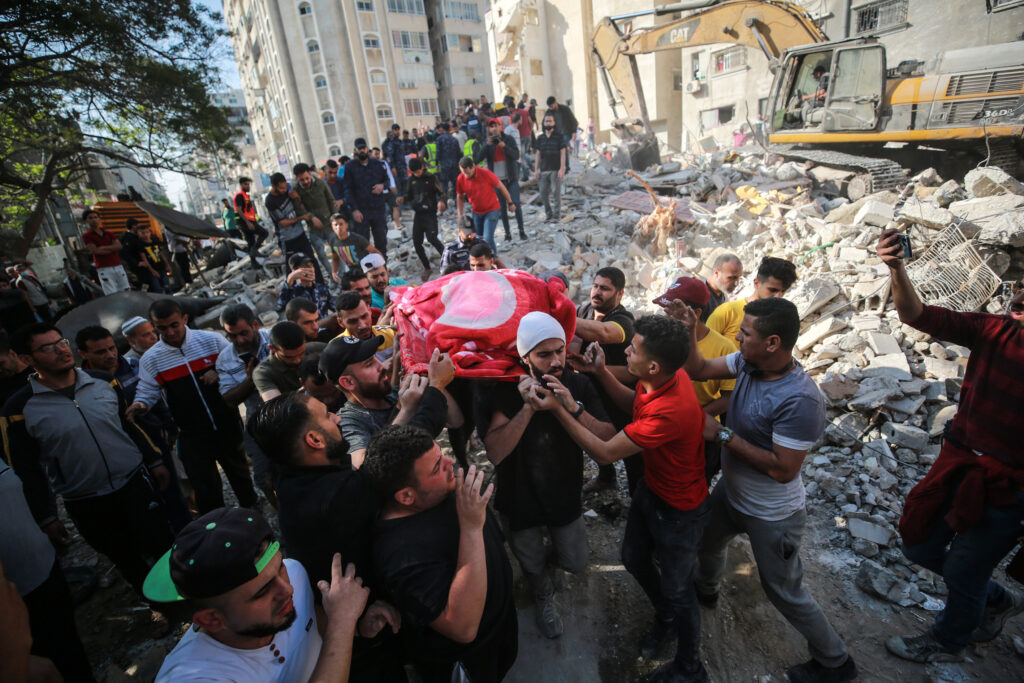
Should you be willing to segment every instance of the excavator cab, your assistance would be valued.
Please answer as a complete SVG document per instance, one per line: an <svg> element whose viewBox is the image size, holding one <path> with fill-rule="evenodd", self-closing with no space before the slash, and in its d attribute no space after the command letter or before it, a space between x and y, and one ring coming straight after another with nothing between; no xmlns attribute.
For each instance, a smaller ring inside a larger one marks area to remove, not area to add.
<svg viewBox="0 0 1024 683"><path fill-rule="evenodd" d="M856 41L852 43L810 47L793 51L784 56L773 85L771 100L771 127L773 131L804 131L808 133L875 130L884 98L885 78L885 51L881 45Z"/></svg>

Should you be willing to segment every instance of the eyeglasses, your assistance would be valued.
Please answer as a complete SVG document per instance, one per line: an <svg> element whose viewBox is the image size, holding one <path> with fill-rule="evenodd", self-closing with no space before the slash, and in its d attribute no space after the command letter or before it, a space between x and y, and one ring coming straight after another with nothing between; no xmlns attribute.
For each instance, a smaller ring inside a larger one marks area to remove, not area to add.
<svg viewBox="0 0 1024 683"><path fill-rule="evenodd" d="M70 349L71 343L67 338L63 338L55 342L41 345L32 351L32 353L40 353L49 354L54 353L57 348L66 349Z"/></svg>

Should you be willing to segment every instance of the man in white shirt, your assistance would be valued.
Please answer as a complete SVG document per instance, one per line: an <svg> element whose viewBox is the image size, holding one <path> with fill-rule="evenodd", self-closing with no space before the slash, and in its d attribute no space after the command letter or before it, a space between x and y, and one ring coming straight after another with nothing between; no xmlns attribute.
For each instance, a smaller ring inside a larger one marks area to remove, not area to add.
<svg viewBox="0 0 1024 683"><path fill-rule="evenodd" d="M172 549L155 564L145 582L144 593L155 602L184 602L193 610L193 624L164 661L156 680L160 683L189 680L266 682L275 681L347 681L357 620L361 633L377 633L386 621L370 611L360 620L369 594L350 563L343 574L340 556L334 555L331 583L318 582L325 619L319 618L314 608L313 593L303 566L295 560L284 560L269 525L256 511L240 508L218 508L189 524L180 532Z"/></svg>

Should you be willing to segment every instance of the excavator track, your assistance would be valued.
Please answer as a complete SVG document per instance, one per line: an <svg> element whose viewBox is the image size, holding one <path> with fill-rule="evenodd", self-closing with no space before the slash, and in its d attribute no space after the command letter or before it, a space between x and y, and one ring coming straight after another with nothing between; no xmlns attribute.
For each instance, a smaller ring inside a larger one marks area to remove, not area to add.
<svg viewBox="0 0 1024 683"><path fill-rule="evenodd" d="M826 149L808 149L785 145L773 145L768 148L770 152L788 159L811 161L820 165L854 172L858 174L850 183L850 199L854 200L871 193L884 190L899 189L907 182L907 176L900 164L890 159L860 156Z"/></svg>

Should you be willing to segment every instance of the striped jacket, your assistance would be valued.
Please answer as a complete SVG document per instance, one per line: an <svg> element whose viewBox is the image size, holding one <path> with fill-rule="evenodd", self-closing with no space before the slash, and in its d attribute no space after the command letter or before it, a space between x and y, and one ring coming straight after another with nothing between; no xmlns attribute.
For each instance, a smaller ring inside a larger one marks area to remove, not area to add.
<svg viewBox="0 0 1024 683"><path fill-rule="evenodd" d="M139 379L134 400L151 408L160 400L162 391L178 429L194 431L216 431L238 422L239 418L237 408L230 407L223 401L216 382L204 383L202 376L208 372L214 372L218 354L231 344L218 333L202 330L187 329L181 348L171 346L161 340L144 353L139 363Z"/></svg>
<svg viewBox="0 0 1024 683"><path fill-rule="evenodd" d="M40 384L34 374L28 384L11 397L5 405L0 423L6 459L22 480L26 499L37 522L44 526L56 518L55 492L68 500L92 498L115 492L125 485L142 467L162 464L162 454L138 426L125 420L123 416L127 405L119 384L110 374L100 371L78 369L76 375L74 399Z"/></svg>

